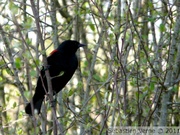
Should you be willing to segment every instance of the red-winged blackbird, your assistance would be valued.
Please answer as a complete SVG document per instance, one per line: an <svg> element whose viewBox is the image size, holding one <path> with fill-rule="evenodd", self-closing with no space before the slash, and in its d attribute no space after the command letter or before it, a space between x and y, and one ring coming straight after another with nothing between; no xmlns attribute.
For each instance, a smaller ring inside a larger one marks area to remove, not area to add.
<svg viewBox="0 0 180 135"><path fill-rule="evenodd" d="M78 61L75 53L79 47L81 47L85 46L85 45L78 43L80 42L69 40L67 40L62 43L59 46L56 50L52 51L49 57L47 57L47 61L48 63L47 67L43 67L40 74L41 74L41 77L38 78L37 84L34 95L31 102L27 104L27 105L25 108L25 112L30 115L34 114L33 113L32 110L36 110L36 111L39 115L41 107L44 97L46 93L43 86L44 83L44 85L47 91L47 82L45 74L45 70L49 69L52 85L53 90L53 94L57 94L59 91L63 89L63 88L71 78L73 75L78 66ZM41 78L42 76L42 80Z"/></svg>

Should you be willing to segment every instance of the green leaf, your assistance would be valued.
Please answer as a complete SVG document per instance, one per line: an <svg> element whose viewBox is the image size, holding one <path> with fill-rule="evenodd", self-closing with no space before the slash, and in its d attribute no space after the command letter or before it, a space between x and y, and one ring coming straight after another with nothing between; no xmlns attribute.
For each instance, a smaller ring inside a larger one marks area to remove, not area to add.
<svg viewBox="0 0 180 135"><path fill-rule="evenodd" d="M25 23L23 24L24 28L28 29L31 28L32 23L33 21L31 17L27 17L27 19Z"/></svg>
<svg viewBox="0 0 180 135"><path fill-rule="evenodd" d="M17 134L20 135L24 134L23 133L23 132L22 128L18 128L17 130Z"/></svg>
<svg viewBox="0 0 180 135"><path fill-rule="evenodd" d="M15 14L18 12L18 6L16 5L11 1L9 3L9 8L12 13Z"/></svg>
<svg viewBox="0 0 180 135"><path fill-rule="evenodd" d="M92 127L92 125L93 124L90 123L86 124L85 128L88 130L88 129Z"/></svg>
<svg viewBox="0 0 180 135"><path fill-rule="evenodd" d="M16 68L20 69L21 67L21 60L18 56L15 60L15 64Z"/></svg>
<svg viewBox="0 0 180 135"><path fill-rule="evenodd" d="M57 76L61 76L64 75L64 71L61 71L59 75Z"/></svg>
<svg viewBox="0 0 180 135"><path fill-rule="evenodd" d="M23 56L28 59L32 58L31 57L30 53L27 51L23 53Z"/></svg>
<svg viewBox="0 0 180 135"><path fill-rule="evenodd" d="M153 82L151 82L150 85L150 90L154 90L155 88L155 86Z"/></svg>
<svg viewBox="0 0 180 135"><path fill-rule="evenodd" d="M40 64L40 60L38 59L35 60L37 66L41 65Z"/></svg>
<svg viewBox="0 0 180 135"><path fill-rule="evenodd" d="M114 37L114 35L115 34L111 33L110 32L109 37L112 41Z"/></svg>
<svg viewBox="0 0 180 135"><path fill-rule="evenodd" d="M6 32L12 29L11 28L9 25L8 25L7 25L4 27Z"/></svg>
<svg viewBox="0 0 180 135"><path fill-rule="evenodd" d="M28 38L27 37L26 42L29 46L30 45L32 44L32 40Z"/></svg>
<svg viewBox="0 0 180 135"><path fill-rule="evenodd" d="M83 83L79 81L77 85L79 89L80 88L83 88Z"/></svg>
<svg viewBox="0 0 180 135"><path fill-rule="evenodd" d="M98 81L100 82L101 80L100 75L95 74L94 76L93 74L93 78Z"/></svg>
<svg viewBox="0 0 180 135"><path fill-rule="evenodd" d="M164 24L160 24L160 27L159 28L161 32L164 32L166 29Z"/></svg>
<svg viewBox="0 0 180 135"><path fill-rule="evenodd" d="M15 101L13 104L13 108L15 108L17 105Z"/></svg>
<svg viewBox="0 0 180 135"><path fill-rule="evenodd" d="M7 102L9 102L9 98L11 97L7 96L6 98Z"/></svg>
<svg viewBox="0 0 180 135"><path fill-rule="evenodd" d="M69 90L68 95L69 97L73 95L74 93L74 89L70 89L70 92Z"/></svg>
<svg viewBox="0 0 180 135"><path fill-rule="evenodd" d="M90 27L92 31L95 31L95 27L94 24L90 23L92 24L89 24Z"/></svg>
<svg viewBox="0 0 180 135"><path fill-rule="evenodd" d="M153 22L155 22L156 18L154 17L150 17L149 16L148 21Z"/></svg>

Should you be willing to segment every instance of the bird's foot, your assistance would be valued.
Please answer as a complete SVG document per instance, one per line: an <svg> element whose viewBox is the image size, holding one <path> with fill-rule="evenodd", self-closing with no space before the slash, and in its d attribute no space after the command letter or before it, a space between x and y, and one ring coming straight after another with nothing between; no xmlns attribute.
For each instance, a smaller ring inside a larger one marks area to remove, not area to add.
<svg viewBox="0 0 180 135"><path fill-rule="evenodd" d="M55 107L56 103L56 100L53 99L50 103L51 107Z"/></svg>

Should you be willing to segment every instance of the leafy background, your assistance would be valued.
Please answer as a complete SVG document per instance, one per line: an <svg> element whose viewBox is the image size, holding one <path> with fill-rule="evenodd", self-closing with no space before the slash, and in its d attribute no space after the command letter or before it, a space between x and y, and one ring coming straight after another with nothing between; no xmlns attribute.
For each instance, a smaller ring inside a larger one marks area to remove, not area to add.
<svg viewBox="0 0 180 135"><path fill-rule="evenodd" d="M26 135L37 134L107 134L112 127L131 126L179 126L180 118L179 112L180 106L179 80L180 54L180 4L179 0L168 0L164 1L154 0L132 0L128 1L124 0L61 0L32 0L28 1L24 0L1 0L0 3L0 100L0 134L4 135L9 134ZM79 67L72 79L60 93L55 97L56 103L56 114L53 114L49 100L45 100L40 115L31 117L27 116L24 111L24 107L31 98L34 92L39 71L44 64L43 58L49 55L52 50L58 46L58 44L67 39L72 39L77 40L87 45L87 47L77 52L79 63Z"/></svg>

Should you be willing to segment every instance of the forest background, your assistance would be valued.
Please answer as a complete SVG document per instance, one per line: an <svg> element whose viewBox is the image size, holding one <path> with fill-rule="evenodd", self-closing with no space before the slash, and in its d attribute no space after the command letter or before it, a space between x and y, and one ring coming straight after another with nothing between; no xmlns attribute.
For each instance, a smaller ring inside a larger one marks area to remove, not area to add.
<svg viewBox="0 0 180 135"><path fill-rule="evenodd" d="M180 0L28 0L1 0L0 3L0 134L4 135L9 134L20 135L43 134L107 134L112 127L131 126L180 126L180 91L179 93L180 70ZM44 64L43 58L48 56L52 50L58 46L61 42L68 39L73 39L88 45L77 53L79 61L79 67L72 79L60 93L55 97L56 101L56 114L52 113L52 109L49 100L44 101L40 116L29 117L25 112L24 108L26 104L31 98L34 92L39 71Z"/></svg>

